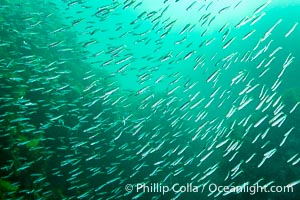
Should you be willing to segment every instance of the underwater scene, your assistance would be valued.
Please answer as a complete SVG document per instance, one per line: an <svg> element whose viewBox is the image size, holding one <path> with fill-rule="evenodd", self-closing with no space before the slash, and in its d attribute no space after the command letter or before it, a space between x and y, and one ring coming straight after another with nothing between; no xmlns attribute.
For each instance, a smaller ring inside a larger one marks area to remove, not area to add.
<svg viewBox="0 0 300 200"><path fill-rule="evenodd" d="M97 200L122 199L195 199L208 200L212 199L229 200L300 200L300 194L300 0L295 0L0 0L0 200L85 199Z"/></svg>

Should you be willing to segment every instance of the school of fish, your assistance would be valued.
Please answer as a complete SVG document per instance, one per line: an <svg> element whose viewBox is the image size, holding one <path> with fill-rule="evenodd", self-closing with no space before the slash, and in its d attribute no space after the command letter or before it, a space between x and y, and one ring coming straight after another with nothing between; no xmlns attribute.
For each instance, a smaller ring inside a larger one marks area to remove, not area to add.
<svg viewBox="0 0 300 200"><path fill-rule="evenodd" d="M223 1L213 0L166 0L162 1L140 0L105 0L101 1L81 0L22 0L0 0L0 123L0 199L202 199L291 199L297 199L300 194L300 139L300 82L295 82L286 88L289 82L289 74L297 74L300 30L297 19L287 16L281 17L280 12L284 12L284 7L275 9L275 0L262 0L258 1L240 0ZM253 196L246 193L205 190L197 193L173 192L166 193L141 191L126 191L125 186L129 184L135 185L141 183L148 185L155 183L167 186L192 184L200 189L211 184L221 185L250 186L258 183L262 186L279 185L293 185L293 193L258 193Z"/></svg>

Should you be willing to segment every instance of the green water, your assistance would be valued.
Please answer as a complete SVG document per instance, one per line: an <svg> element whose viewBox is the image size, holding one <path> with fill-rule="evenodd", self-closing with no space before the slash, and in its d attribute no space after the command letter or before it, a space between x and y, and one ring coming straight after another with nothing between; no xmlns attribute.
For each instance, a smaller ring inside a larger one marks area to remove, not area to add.
<svg viewBox="0 0 300 200"><path fill-rule="evenodd" d="M298 199L300 177L299 136L300 108L299 57L299 14L300 5L296 0L285 2L281 0L240 1L236 0L224 1L216 0L206 1L172 0L161 1L115 0L91 1L85 0L41 1L0 0L0 17L0 123L0 199ZM247 188L256 184L268 187L277 186L278 192L254 191L235 191L213 190L215 186L243 186ZM293 186L293 191L284 191L287 185Z"/></svg>

